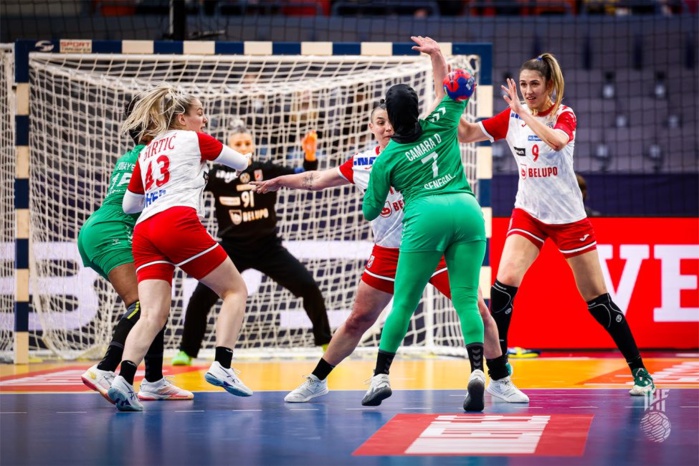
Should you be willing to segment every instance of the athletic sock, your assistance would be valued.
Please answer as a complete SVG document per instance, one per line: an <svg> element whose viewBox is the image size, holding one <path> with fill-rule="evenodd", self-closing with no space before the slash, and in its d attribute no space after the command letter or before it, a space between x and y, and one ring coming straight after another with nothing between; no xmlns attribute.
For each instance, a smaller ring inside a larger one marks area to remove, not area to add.
<svg viewBox="0 0 699 466"><path fill-rule="evenodd" d="M233 355L233 350L229 348L225 347L221 347L217 346L215 349L215 361L220 363L222 367L226 369L230 369Z"/></svg>
<svg viewBox="0 0 699 466"><path fill-rule="evenodd" d="M121 369L119 375L123 377L129 384L133 385L134 383L135 374L137 369L137 365L133 362L128 360L124 360L121 364Z"/></svg>
<svg viewBox="0 0 699 466"><path fill-rule="evenodd" d="M471 343L466 346L472 372L476 370L483 370L483 353L484 355L483 343Z"/></svg>
<svg viewBox="0 0 699 466"><path fill-rule="evenodd" d="M157 334L155 339L149 348L144 358L145 364L145 379L149 382L155 382L163 378L163 373L162 371L163 365L164 339L165 327Z"/></svg>
<svg viewBox="0 0 699 466"><path fill-rule="evenodd" d="M137 301L127 307L127 311L122 317L118 323L113 333L112 339L103 358L98 364L97 368L101 370L110 371L115 371L122 359L125 342L129 333L140 317L140 303Z"/></svg>
<svg viewBox="0 0 699 466"><path fill-rule="evenodd" d="M322 357L318 363L315 369L313 370L312 375L316 376L320 380L325 380L329 374L335 367L327 362Z"/></svg>
<svg viewBox="0 0 699 466"><path fill-rule="evenodd" d="M502 354L506 356L508 347L507 341L507 337L513 311L513 304L518 288L513 286L503 284L496 280L491 289L491 314L497 325L499 335Z"/></svg>
<svg viewBox="0 0 699 466"><path fill-rule="evenodd" d="M502 355L498 357L491 359L486 359L488 370L489 377L493 380L499 380L504 378L508 376L509 372L506 365L507 361L507 355Z"/></svg>
<svg viewBox="0 0 699 466"><path fill-rule="evenodd" d="M389 375L390 367L394 358L397 353L392 353L381 350L379 350L377 358L376 366L374 371L374 375L383 374Z"/></svg>
<svg viewBox="0 0 699 466"><path fill-rule="evenodd" d="M622 312L612 300L609 294L605 293L587 302L589 311L598 323L600 323L613 339L618 349L620 350L631 370L644 367L640 353L637 347L629 325Z"/></svg>

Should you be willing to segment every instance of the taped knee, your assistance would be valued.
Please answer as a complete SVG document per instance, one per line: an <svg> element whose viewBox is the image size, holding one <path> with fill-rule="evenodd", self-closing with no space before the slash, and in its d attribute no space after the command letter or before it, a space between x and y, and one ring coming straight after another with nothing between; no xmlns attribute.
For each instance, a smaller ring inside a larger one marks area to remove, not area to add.
<svg viewBox="0 0 699 466"><path fill-rule="evenodd" d="M587 302L589 312L590 312L597 322L599 322L604 328L609 329L624 322L624 317L623 313L613 301L608 293L606 293Z"/></svg>

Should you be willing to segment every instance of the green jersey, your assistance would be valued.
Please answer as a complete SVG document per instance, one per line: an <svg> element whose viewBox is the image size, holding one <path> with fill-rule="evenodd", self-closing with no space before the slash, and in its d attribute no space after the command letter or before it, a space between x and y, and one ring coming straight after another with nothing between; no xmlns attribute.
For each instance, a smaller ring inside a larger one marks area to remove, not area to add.
<svg viewBox="0 0 699 466"><path fill-rule="evenodd" d="M399 143L391 141L374 163L363 203L363 211L366 218L371 221L381 213L391 186L403 194L407 210L414 199L438 194L459 193L473 193L468 183L461 160L457 129L460 118L464 111L466 102L456 102L446 95L433 112L420 122L423 132L417 141L409 143Z"/></svg>
<svg viewBox="0 0 699 466"><path fill-rule="evenodd" d="M146 145L137 145L118 159L111 175L108 190L100 208L91 215L91 223L98 223L101 221L122 221L127 224L133 229L139 214L124 214L122 207L122 202L138 158L138 155Z"/></svg>
<svg viewBox="0 0 699 466"><path fill-rule="evenodd" d="M138 214L132 215L123 212L122 201L136 164L138 155L145 145L138 145L119 158L111 175L108 191L100 208L93 212L80 229L77 244L84 265L96 271L103 277L108 280L112 270L121 265L134 262L132 251L132 236Z"/></svg>

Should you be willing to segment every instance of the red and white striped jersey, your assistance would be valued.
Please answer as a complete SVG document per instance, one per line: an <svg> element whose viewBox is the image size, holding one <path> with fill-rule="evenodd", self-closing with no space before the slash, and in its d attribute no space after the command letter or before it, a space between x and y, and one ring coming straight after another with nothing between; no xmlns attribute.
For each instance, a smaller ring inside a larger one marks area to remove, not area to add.
<svg viewBox="0 0 699 466"><path fill-rule="evenodd" d="M404 212L403 211L404 203L402 194L391 188L379 217L370 222L374 237L374 243L385 248L399 248L402 234ZM340 175L353 184L363 193L367 188L373 163L379 155L379 147L377 146L355 155L338 167Z"/></svg>
<svg viewBox="0 0 699 466"><path fill-rule="evenodd" d="M170 130L155 138L141 151L128 188L132 193L145 195L145 205L137 223L175 206L191 207L195 209L200 219L204 219L203 191L207 181L208 166L206 162L217 158L223 150L222 143L209 135L187 130Z"/></svg>
<svg viewBox="0 0 699 466"><path fill-rule="evenodd" d="M577 121L573 110L565 105L560 105L555 116L550 116L545 113L535 117L546 126L565 132L569 137L569 143L559 151L554 150L540 139L520 117L509 108L495 116L478 123L484 134L492 141L505 139L518 165L519 179L515 207L522 209L545 224L564 224L576 222L586 217L581 191L578 186L574 169L573 159ZM525 107L525 111L531 111Z"/></svg>

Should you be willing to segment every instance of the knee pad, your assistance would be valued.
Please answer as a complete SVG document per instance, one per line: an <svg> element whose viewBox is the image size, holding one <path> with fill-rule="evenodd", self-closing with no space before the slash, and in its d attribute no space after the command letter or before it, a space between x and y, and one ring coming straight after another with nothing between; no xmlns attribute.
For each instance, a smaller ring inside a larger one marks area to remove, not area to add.
<svg viewBox="0 0 699 466"><path fill-rule="evenodd" d="M609 329L616 325L622 324L625 319L623 313L613 301L608 293L606 293L587 302L589 312L590 312L597 322L598 322L605 328Z"/></svg>
<svg viewBox="0 0 699 466"><path fill-rule="evenodd" d="M496 280L491 289L491 314L494 315L503 313L506 314L512 314L513 304L518 288L513 286L503 284Z"/></svg>

